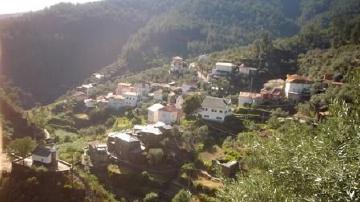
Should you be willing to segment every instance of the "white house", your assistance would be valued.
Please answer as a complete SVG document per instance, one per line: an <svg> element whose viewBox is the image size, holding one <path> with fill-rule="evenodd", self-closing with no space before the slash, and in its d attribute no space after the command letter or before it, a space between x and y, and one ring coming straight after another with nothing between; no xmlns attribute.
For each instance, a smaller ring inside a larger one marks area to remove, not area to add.
<svg viewBox="0 0 360 202"><path fill-rule="evenodd" d="M118 109L119 109L125 106L125 97L124 97L120 95L113 95L113 93L109 93L106 97L108 105L109 108Z"/></svg>
<svg viewBox="0 0 360 202"><path fill-rule="evenodd" d="M173 105L169 105L164 107L160 109L159 110L159 120L157 120L166 124L169 124L177 122L179 119L180 121L180 114L181 112Z"/></svg>
<svg viewBox="0 0 360 202"><path fill-rule="evenodd" d="M96 100L92 99L86 99L85 98L84 103L87 108L92 108L96 107Z"/></svg>
<svg viewBox="0 0 360 202"><path fill-rule="evenodd" d="M240 65L239 69L239 73L242 74L246 75L250 75L254 74L257 70L256 68L248 67L247 67L243 64L241 65Z"/></svg>
<svg viewBox="0 0 360 202"><path fill-rule="evenodd" d="M96 100L97 106L97 107L104 108L109 107L109 103L108 99L107 99L103 96L99 96L99 98L98 96Z"/></svg>
<svg viewBox="0 0 360 202"><path fill-rule="evenodd" d="M259 103L262 98L262 95L258 93L244 92L240 92L239 94L238 103L241 107L242 106L245 104L254 104Z"/></svg>
<svg viewBox="0 0 360 202"><path fill-rule="evenodd" d="M310 93L310 89L312 84L312 81L305 77L295 74L293 75L287 75L287 78L285 82L285 96L290 99L300 99L302 96Z"/></svg>
<svg viewBox="0 0 360 202"><path fill-rule="evenodd" d="M175 72L182 73L188 70L187 69L187 68L185 63L183 59L184 58L182 58L178 56L174 57L172 59L170 72Z"/></svg>
<svg viewBox="0 0 360 202"><path fill-rule="evenodd" d="M207 120L220 122L224 122L226 117L231 115L232 113L230 106L230 101L226 99L222 98L207 96L204 100L201 106L201 110L199 113L204 120Z"/></svg>
<svg viewBox="0 0 360 202"><path fill-rule="evenodd" d="M38 145L32 153L32 158L33 164L41 164L47 166L53 165L57 165L57 158L56 151L55 147L47 147L42 145Z"/></svg>
<svg viewBox="0 0 360 202"><path fill-rule="evenodd" d="M139 97L138 93L134 92L126 92L121 95L124 97L124 106L133 107L137 106L138 100L139 102Z"/></svg>
<svg viewBox="0 0 360 202"><path fill-rule="evenodd" d="M95 78L100 80L101 79L105 77L105 75L99 73L95 73L93 74Z"/></svg>
<svg viewBox="0 0 360 202"><path fill-rule="evenodd" d="M212 73L213 75L222 76L231 74L233 70L235 67L235 65L231 63L219 62L217 62L214 69L213 68Z"/></svg>
<svg viewBox="0 0 360 202"><path fill-rule="evenodd" d="M95 88L93 83L88 83L90 84L85 84L78 87L77 88L77 89L82 91L87 94L88 97L92 92L93 94L93 92Z"/></svg>
<svg viewBox="0 0 360 202"><path fill-rule="evenodd" d="M159 110L163 108L164 108L164 106L160 104L155 104L151 106L148 109L148 122L151 123L155 123L159 121Z"/></svg>
<svg viewBox="0 0 360 202"><path fill-rule="evenodd" d="M117 87L116 92L117 95L121 95L126 92L134 92L134 86L133 88L132 84L128 83L118 83Z"/></svg>

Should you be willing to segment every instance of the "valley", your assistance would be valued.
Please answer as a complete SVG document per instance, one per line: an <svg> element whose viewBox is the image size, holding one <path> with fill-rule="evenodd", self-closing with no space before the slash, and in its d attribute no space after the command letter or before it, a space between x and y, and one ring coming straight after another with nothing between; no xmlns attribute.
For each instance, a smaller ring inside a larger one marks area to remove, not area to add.
<svg viewBox="0 0 360 202"><path fill-rule="evenodd" d="M359 201L359 139L360 25L360 3L355 0L344 1L336 0L250 0L190 0L179 1L171 0L106 0L78 5L62 3L41 11L0 19L1 48L0 108L1 148L13 168L2 172L0 183L0 201L170 201L174 202L256 201ZM51 188L49 192L42 192L47 188Z"/></svg>

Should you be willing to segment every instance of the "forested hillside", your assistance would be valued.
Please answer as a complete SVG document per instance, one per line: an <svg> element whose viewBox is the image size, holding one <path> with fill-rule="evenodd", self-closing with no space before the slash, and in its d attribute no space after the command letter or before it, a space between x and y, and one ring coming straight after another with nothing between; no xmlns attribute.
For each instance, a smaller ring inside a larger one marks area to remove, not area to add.
<svg viewBox="0 0 360 202"><path fill-rule="evenodd" d="M349 43L359 43L360 18L356 15L360 12L360 3L356 0L349 0L345 2L340 0L323 0L319 1L303 0L218 0L211 1L203 0L166 1L154 0L109 0L81 5L61 4L46 10L23 15L22 17L0 21L2 29L3 66L7 75L13 80L14 84L31 93L40 102L49 103L69 89L79 84L92 73L105 67L103 72L107 74L122 74L124 69L131 71L160 66L168 61L171 56L178 55L187 57L201 54L214 52L249 44L265 34L271 39L282 39L281 54L285 50L294 57L311 49L337 47Z"/></svg>
<svg viewBox="0 0 360 202"><path fill-rule="evenodd" d="M359 20L357 15L360 10L359 2L353 0L344 2L337 0L314 1L308 0L294 0L290 1L278 0L265 1L261 0L224 1L218 0L212 1L198 0L196 1L187 1L165 14L155 18L150 22L128 41L122 52L122 59L126 60L131 68L142 68L150 66L160 58L164 56L168 57L174 55L192 56L249 44L254 40L261 37L266 32L272 39L293 36L300 31L301 35L295 37L298 42L298 52L304 52L309 48L326 48L330 46L330 42L334 44L341 44L345 42L339 39L357 40L357 36L354 32L358 29Z"/></svg>
<svg viewBox="0 0 360 202"><path fill-rule="evenodd" d="M24 137L29 136L33 138L43 138L43 131L34 125L33 123L29 122L20 106L19 97L19 91L17 88L9 87L6 83L6 85L2 82L0 82L1 85L0 90L0 121L3 126L3 131L4 137L0 137L5 139L5 141L9 138L20 138Z"/></svg>
<svg viewBox="0 0 360 202"><path fill-rule="evenodd" d="M299 28L296 23L297 14L299 10L298 1L294 1L296 4L289 4L285 1L275 0L269 1L261 0L251 1L247 0L237 1L224 1L218 0L212 1L198 0L196 1L183 1L183 3L169 12L157 17L152 20L128 41L122 53L122 58L126 59L131 68L143 68L147 66L151 66L153 61L164 56L169 57L174 55L191 56L195 56L199 54L222 50L232 47L248 44L265 32L274 37L292 36L298 32Z"/></svg>
<svg viewBox="0 0 360 202"><path fill-rule="evenodd" d="M70 88L74 87L100 68L113 62L121 51L123 45L132 34L145 24L148 19L161 10L166 10L170 5L165 1L156 1L152 2L141 0L134 1L122 0L90 3L82 5L64 4L59 4L42 11L24 14L15 18L5 18L0 22L2 53L2 65L5 73L15 84L31 94L40 102L47 103L53 100Z"/></svg>

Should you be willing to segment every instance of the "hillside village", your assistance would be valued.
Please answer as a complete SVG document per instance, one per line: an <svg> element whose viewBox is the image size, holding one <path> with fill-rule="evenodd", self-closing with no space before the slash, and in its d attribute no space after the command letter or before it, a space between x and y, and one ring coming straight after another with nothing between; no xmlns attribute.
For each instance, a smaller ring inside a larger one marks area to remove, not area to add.
<svg viewBox="0 0 360 202"><path fill-rule="evenodd" d="M233 63L218 61L207 71L201 68L201 64L206 61L208 56L202 55L197 60L188 62L178 56L174 57L169 66L161 68L155 71L163 71L166 77L179 78L180 82L173 80L167 83L147 81L127 82L126 80L118 82L112 91L106 92L97 89L107 77L96 72L93 76L95 82L84 84L71 91L66 99L61 101L51 109L55 114L64 109L71 107L71 117L76 113L77 120L74 127L91 126L89 115L96 117L100 113L104 114L97 118L96 123L104 123L109 116L120 115L125 117L116 119L111 129L102 129L103 138L85 140L80 144L84 146L78 164L105 182L115 180L101 174L106 170L113 172L120 177L129 175L125 173L146 173L160 177L162 180L154 182L157 187L163 187L165 182L168 187L162 191L164 196L175 194L178 189L188 187L190 182L194 186L202 186L201 191L210 194L219 188L223 186L223 177L232 177L246 169L239 156L226 153L216 145L219 140L244 131L244 126L234 123L240 123L244 120L252 120L260 124L269 120L271 114L282 109L290 112L290 114L278 117L278 121L291 120L296 120L302 123L315 124L329 114L326 104L319 106L317 114L313 118L303 114L295 109L298 103L308 101L314 93L314 82L320 83L321 87L318 92L324 92L328 86L342 86L341 76L325 75L321 81L314 81L307 77L296 74L288 75L284 78L278 78L267 81L260 90L252 89L252 82L257 79L258 69L250 67L237 61ZM59 143L59 137L56 131L52 130L56 134L49 134L44 145L37 146L24 165L19 157L13 164L18 168L23 165L29 168L33 165L44 166L49 170L68 173L72 170L73 157L64 157L68 162L58 159L60 155L56 154L56 148L62 148L68 136ZM230 88L231 81L240 76L250 77L239 90L236 96L232 96L226 89ZM204 147L204 141L210 141L215 152L209 156L208 151ZM47 120L55 128L67 122L54 120ZM201 165L193 164L195 152L199 156ZM149 189L154 189L154 184L150 182ZM260 133L269 135L270 131L263 131ZM195 134L188 134L190 130L195 130ZM68 125L63 130L70 130ZM134 117L129 121L128 116ZM225 80L226 85L220 82ZM122 190L121 186L115 189ZM124 174L123 169L127 170ZM249 89L245 91L240 89Z"/></svg>
<svg viewBox="0 0 360 202"><path fill-rule="evenodd" d="M359 2L355 0L297 1L261 0L242 1L204 0L121 0L117 1L100 1L82 5L60 4L45 10L22 15L15 18L0 18L0 69L0 97L0 201L8 202L37 201L71 202L88 201L181 202L258 201L359 201L360 89L360 33Z"/></svg>

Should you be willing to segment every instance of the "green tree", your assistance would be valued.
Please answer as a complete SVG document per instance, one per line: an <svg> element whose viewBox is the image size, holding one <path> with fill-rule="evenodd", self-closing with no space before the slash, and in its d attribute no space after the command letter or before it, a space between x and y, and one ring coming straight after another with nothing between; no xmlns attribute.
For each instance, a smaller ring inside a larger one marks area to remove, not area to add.
<svg viewBox="0 0 360 202"><path fill-rule="evenodd" d="M145 198L142 200L145 202L155 202L159 201L159 197L157 193L153 192L149 192L151 193L146 194Z"/></svg>
<svg viewBox="0 0 360 202"><path fill-rule="evenodd" d="M172 200L172 202L190 202L191 200L191 193L189 191L185 190L180 190L174 197Z"/></svg>
<svg viewBox="0 0 360 202"><path fill-rule="evenodd" d="M151 165L155 165L161 163L161 161L162 161L164 157L164 153L163 149L159 148L152 148L150 149L149 149L147 157L148 161Z"/></svg>
<svg viewBox="0 0 360 202"><path fill-rule="evenodd" d="M32 152L36 145L35 141L33 141L30 137L26 137L24 138L20 138L12 141L9 145L9 150L19 156L23 159L23 163L25 163L24 159L28 156L30 152Z"/></svg>
<svg viewBox="0 0 360 202"><path fill-rule="evenodd" d="M263 34L261 38L257 40L254 41L253 46L253 53L256 57L257 58L261 60L266 59L271 55L274 49L273 43L268 33L264 34Z"/></svg>
<svg viewBox="0 0 360 202"><path fill-rule="evenodd" d="M353 77L350 83L352 89L354 89L352 97L352 102L348 103L344 100L340 99L336 99L331 102L329 111L332 115L315 127L293 121L288 121L275 131L272 138L265 140L257 140L250 144L249 148L251 155L244 158L244 162L253 162L246 176L239 176L237 180L226 182L225 188L217 193L218 199L224 201L301 201L305 199L311 201L360 201L360 190L358 189L360 178L358 166L360 153L359 147L360 143L360 122L359 118L360 112L360 87L358 84L360 80L360 71L353 71Z"/></svg>
<svg viewBox="0 0 360 202"><path fill-rule="evenodd" d="M183 110L186 115L189 115L196 111L197 109L201 107L202 101L202 97L199 95L191 95L187 97L184 100L183 106Z"/></svg>

